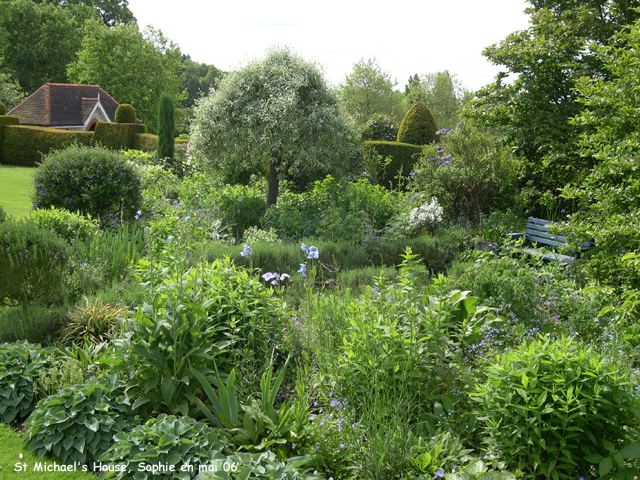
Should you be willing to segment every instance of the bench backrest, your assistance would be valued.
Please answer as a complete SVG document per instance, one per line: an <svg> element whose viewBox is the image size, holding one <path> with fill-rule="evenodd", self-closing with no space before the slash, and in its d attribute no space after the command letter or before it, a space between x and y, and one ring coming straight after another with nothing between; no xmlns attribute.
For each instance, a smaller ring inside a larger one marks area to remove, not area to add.
<svg viewBox="0 0 640 480"><path fill-rule="evenodd" d="M554 224L553 222L532 217L529 217L525 232L527 241L533 242L541 244L559 247L567 245L569 242L565 237L548 233L549 226Z"/></svg>

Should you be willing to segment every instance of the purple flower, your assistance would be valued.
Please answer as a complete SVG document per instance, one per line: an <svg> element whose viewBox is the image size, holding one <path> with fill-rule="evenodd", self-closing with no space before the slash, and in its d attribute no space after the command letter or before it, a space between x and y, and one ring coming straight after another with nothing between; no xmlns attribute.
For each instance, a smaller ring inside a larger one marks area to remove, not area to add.
<svg viewBox="0 0 640 480"><path fill-rule="evenodd" d="M439 478L437 477L443 478L444 476L444 470L440 469L439 470L438 469L434 475L434 478Z"/></svg>
<svg viewBox="0 0 640 480"><path fill-rule="evenodd" d="M318 247L313 246L309 248L308 257L310 259L317 259L319 256L319 252L317 248Z"/></svg>
<svg viewBox="0 0 640 480"><path fill-rule="evenodd" d="M292 442L292 449L294 449L295 451L296 445L296 444Z"/></svg>
<svg viewBox="0 0 640 480"><path fill-rule="evenodd" d="M252 250L249 246L245 244L243 247L243 251L239 254L242 255L240 256L247 257L252 254Z"/></svg>

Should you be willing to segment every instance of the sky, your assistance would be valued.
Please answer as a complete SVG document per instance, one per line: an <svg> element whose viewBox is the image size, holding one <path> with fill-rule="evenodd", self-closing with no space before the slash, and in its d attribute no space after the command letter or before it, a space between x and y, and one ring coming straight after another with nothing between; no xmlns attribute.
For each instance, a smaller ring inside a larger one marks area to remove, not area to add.
<svg viewBox="0 0 640 480"><path fill-rule="evenodd" d="M383 71L389 73L399 89L403 89L409 77L416 73L420 75L446 70L456 75L466 89L475 90L491 82L500 70L481 55L485 48L502 40L510 33L527 28L529 17L523 12L527 5L525 0L408 0L398 3L392 1L380 2L378 9L373 2L342 0L326 0L319 2L288 0L257 1L253 0L228 1L194 0L129 0L129 6L141 28L151 24L179 45L182 52L196 62L211 64L225 71L237 69L252 59L262 57L271 45L290 45L306 59L315 61L322 67L329 82L334 85L341 83L360 59L376 58Z"/></svg>

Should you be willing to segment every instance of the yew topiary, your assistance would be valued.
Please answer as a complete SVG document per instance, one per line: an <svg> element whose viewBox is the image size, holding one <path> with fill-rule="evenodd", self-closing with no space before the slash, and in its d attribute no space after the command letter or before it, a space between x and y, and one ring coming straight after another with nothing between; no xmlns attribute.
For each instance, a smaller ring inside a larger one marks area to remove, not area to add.
<svg viewBox="0 0 640 480"><path fill-rule="evenodd" d="M1 101L0 103L0 115L5 115L6 113L6 107Z"/></svg>
<svg viewBox="0 0 640 480"><path fill-rule="evenodd" d="M129 104L121 104L116 108L115 119L115 123L136 123L136 113L134 108Z"/></svg>
<svg viewBox="0 0 640 480"><path fill-rule="evenodd" d="M417 102L412 106L403 119L400 125L397 138L398 142L406 143L416 145L424 145L432 143L436 141L438 128L434 116L428 107L423 102Z"/></svg>

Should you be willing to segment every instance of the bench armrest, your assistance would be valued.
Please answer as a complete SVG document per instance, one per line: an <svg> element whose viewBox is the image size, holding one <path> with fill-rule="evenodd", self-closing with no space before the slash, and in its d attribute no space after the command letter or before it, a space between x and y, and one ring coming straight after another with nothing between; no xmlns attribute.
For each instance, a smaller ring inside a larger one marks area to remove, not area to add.
<svg viewBox="0 0 640 480"><path fill-rule="evenodd" d="M592 239L588 241L586 241L580 244L579 249L580 252L583 252L595 246L595 241L596 240Z"/></svg>

